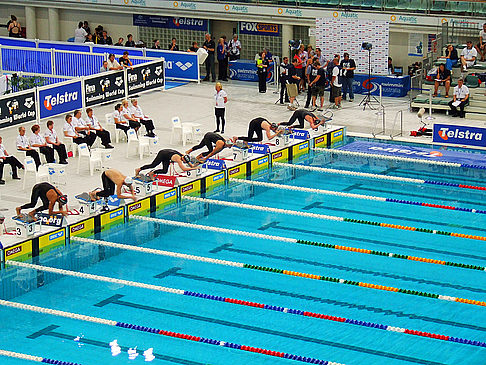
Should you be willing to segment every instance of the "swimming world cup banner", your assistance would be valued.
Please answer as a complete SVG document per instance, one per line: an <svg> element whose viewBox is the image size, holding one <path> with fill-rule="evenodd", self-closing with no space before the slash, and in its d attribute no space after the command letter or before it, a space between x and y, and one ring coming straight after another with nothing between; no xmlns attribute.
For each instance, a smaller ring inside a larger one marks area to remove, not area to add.
<svg viewBox="0 0 486 365"><path fill-rule="evenodd" d="M486 147L486 128L480 128L464 126L441 124L434 124L433 131L433 142L466 145L475 146Z"/></svg>
<svg viewBox="0 0 486 365"><path fill-rule="evenodd" d="M85 98L85 106L87 107L120 99L125 96L125 88L124 71L116 71L114 72L107 72L94 77L85 78L84 82Z"/></svg>
<svg viewBox="0 0 486 365"><path fill-rule="evenodd" d="M131 69L127 69L127 74L128 96L131 96L144 91L165 87L164 66L164 61L156 61L154 62L146 63L135 66Z"/></svg>
<svg viewBox="0 0 486 365"><path fill-rule="evenodd" d="M28 91L14 94L8 94L0 98L0 128L36 120L35 93L34 91Z"/></svg>
<svg viewBox="0 0 486 365"><path fill-rule="evenodd" d="M320 48L327 59L332 60L335 54L341 55L341 59L344 52L348 52L351 58L355 60L357 68L354 73L368 74L368 59L369 55L368 51L362 49L362 43L367 42L372 44L371 57L371 75L388 75L387 62L389 51L389 22L378 20L365 20L333 18L316 18L316 47Z"/></svg>
<svg viewBox="0 0 486 365"><path fill-rule="evenodd" d="M198 57L196 53L181 52L177 52L165 50L152 50L146 49L146 57L163 57L165 61L165 66L166 78L193 81L199 81L199 70Z"/></svg>

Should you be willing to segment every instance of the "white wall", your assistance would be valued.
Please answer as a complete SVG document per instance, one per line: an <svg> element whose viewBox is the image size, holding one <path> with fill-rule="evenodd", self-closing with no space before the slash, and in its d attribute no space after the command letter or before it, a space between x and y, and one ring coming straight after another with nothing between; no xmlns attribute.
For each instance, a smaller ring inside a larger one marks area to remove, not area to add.
<svg viewBox="0 0 486 365"><path fill-rule="evenodd" d="M408 66L416 62L422 62L423 57L412 56L408 56L408 42L410 31L390 31L390 35L389 56L393 58L393 66L400 66L404 67L404 72L407 73L407 66ZM427 51L427 47L425 35L424 36L424 56Z"/></svg>

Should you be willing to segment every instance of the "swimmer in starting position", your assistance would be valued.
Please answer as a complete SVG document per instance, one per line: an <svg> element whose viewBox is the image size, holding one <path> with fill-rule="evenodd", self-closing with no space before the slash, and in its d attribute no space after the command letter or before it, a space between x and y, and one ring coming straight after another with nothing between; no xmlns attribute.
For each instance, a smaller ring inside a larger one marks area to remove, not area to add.
<svg viewBox="0 0 486 365"><path fill-rule="evenodd" d="M152 178L156 174L166 174L169 169L170 163L177 163L183 171L188 171L192 170L197 169L197 163L193 164L191 161L191 156L187 155L183 155L179 152L175 150L171 149L161 149L158 153L152 163L143 166L135 170L135 175L138 177L141 171L149 169L153 169L162 163L162 169L151 170L148 175ZM183 164L186 164L191 167L187 167Z"/></svg>
<svg viewBox="0 0 486 365"><path fill-rule="evenodd" d="M63 211L63 207L67 204L67 196L62 194L62 192L52 185L46 182L35 184L32 190L31 202L16 208L17 216L21 216L21 210L23 209L34 208L37 203L38 199L40 198L43 204L38 208L35 209L28 213L32 218L35 218L35 214L44 210L48 209L48 215L61 214L64 216L68 215L67 209ZM55 212L54 207L57 202L60 210L56 211Z"/></svg>
<svg viewBox="0 0 486 365"><path fill-rule="evenodd" d="M133 201L137 201L134 191L132 178L126 176L119 171L115 169L108 169L102 173L101 177L103 188L103 190L97 190L89 192L90 198L94 201L98 200L101 198L107 198L114 195L116 187L116 194L119 199L132 199ZM129 187L129 193L122 193L122 187Z"/></svg>
<svg viewBox="0 0 486 365"><path fill-rule="evenodd" d="M189 154L194 151L202 148L206 146L209 152L204 152L198 155L196 158L199 162L203 162L223 150L225 148L230 147L234 144L227 140L219 134L212 132L207 132L199 144L186 151L186 154Z"/></svg>
<svg viewBox="0 0 486 365"><path fill-rule="evenodd" d="M283 133L285 130L278 130L278 125L275 123L271 123L266 119L262 117L258 117L250 121L249 125L248 134L247 136L237 137L233 137L232 141L235 142L238 140L244 141L248 147L248 142L261 142L263 139L263 131L265 131L268 139L270 140ZM252 136L256 133L256 137Z"/></svg>
<svg viewBox="0 0 486 365"><path fill-rule="evenodd" d="M289 126L289 128L304 128L305 121L309 122L312 129L316 129L320 125L324 123L324 120L320 120L312 113L304 109L298 109L292 115L288 122L282 122L278 124L281 126ZM298 126L293 124L298 120Z"/></svg>

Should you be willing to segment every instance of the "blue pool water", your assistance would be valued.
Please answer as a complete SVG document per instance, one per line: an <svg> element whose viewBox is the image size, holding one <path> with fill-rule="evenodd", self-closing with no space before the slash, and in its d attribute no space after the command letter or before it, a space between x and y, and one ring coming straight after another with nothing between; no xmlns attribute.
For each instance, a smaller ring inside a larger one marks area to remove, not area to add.
<svg viewBox="0 0 486 365"><path fill-rule="evenodd" d="M352 365L455 364L486 365L486 348L251 307L140 288L47 273L26 268L8 268L0 273L3 299L91 316ZM479 306L218 264L130 251L79 242L53 251L36 259L36 264L231 298L486 342L486 307ZM101 240L274 268L482 301L486 301L486 273L481 271L271 240L166 225L148 221L132 220L125 226L110 230L96 237ZM301 362L233 349L51 315L0 307L0 348L83 364L144 364L142 355L130 361L125 349L137 346L138 350L154 349L155 364L289 364ZM482 266L486 266L486 245L483 241L345 222L218 205L183 199L178 209L154 215L160 218L245 231ZM206 198L326 215L358 219L482 236L486 236L486 214L475 213L255 186L231 181L226 189L210 194ZM416 184L299 170L280 166L258 180L282 184L468 208L486 210L486 191ZM318 153L302 163L311 166L486 186L484 172L480 170L449 168L368 158L352 158ZM122 354L112 357L108 343L116 339L122 348ZM3 357L0 364L23 364L29 362Z"/></svg>

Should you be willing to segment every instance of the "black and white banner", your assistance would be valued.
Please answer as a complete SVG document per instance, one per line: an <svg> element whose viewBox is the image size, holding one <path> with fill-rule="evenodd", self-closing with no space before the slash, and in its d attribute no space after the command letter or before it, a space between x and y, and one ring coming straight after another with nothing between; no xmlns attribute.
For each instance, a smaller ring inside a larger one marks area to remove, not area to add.
<svg viewBox="0 0 486 365"><path fill-rule="evenodd" d="M35 89L31 91L21 92L10 95L5 95L0 98L0 128L7 127L13 125L37 120L36 119Z"/></svg>
<svg viewBox="0 0 486 365"><path fill-rule="evenodd" d="M125 84L123 71L113 71L109 72L103 73L95 77L85 78L84 82L85 100L85 106L87 107L124 98L125 94Z"/></svg>
<svg viewBox="0 0 486 365"><path fill-rule="evenodd" d="M128 97L151 89L163 88L165 86L164 69L164 61L156 61L153 62L142 64L135 66L131 69L127 70Z"/></svg>

